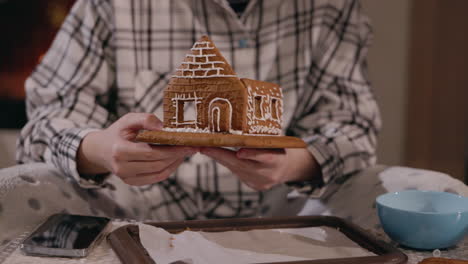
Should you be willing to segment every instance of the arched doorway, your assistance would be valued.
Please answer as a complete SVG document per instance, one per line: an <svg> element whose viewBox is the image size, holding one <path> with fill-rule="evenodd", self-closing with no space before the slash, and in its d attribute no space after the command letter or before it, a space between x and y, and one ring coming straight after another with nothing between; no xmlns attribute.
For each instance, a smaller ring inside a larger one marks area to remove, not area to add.
<svg viewBox="0 0 468 264"><path fill-rule="evenodd" d="M232 116L232 107L230 103L227 99L221 98L217 98L210 102L209 107L209 127L210 131L215 132L229 132L231 128Z"/></svg>

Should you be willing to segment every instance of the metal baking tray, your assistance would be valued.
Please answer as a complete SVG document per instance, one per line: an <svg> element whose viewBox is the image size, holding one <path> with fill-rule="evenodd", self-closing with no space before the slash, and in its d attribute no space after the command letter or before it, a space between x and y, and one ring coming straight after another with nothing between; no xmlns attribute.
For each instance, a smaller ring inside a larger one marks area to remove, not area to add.
<svg viewBox="0 0 468 264"><path fill-rule="evenodd" d="M361 228L350 222L340 218L331 216L296 216L292 217L272 218L245 218L231 219L199 220L168 222L162 222L146 223L153 226L162 228L171 233L178 233L187 230L209 232L242 231L261 229L296 228L313 227L318 227L322 226L334 228L336 229L363 248L377 255L373 256L327 259L316 259L300 261L284 262L274 262L277 264L285 263L292 264L333 264L337 263L348 264L398 264L407 262L407 256L399 250L383 241L377 239ZM111 246L118 256L123 264L137 263L146 264L155 264L139 241L138 226L134 225L127 225L117 229L108 235L107 239Z"/></svg>

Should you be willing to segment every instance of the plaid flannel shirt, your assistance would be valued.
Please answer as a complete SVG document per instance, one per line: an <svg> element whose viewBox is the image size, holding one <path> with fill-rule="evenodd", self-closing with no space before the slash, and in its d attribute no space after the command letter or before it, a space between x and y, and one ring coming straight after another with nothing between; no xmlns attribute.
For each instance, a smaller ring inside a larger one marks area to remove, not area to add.
<svg viewBox="0 0 468 264"><path fill-rule="evenodd" d="M277 83L282 87L284 95L284 131L286 135L302 137L321 167L325 187L315 189L315 194L322 194L333 183L339 183L350 176L375 163L376 135L380 126L380 115L367 78L366 57L372 31L367 19L361 12L359 2L354 0L251 0L240 18L224 0L78 0L68 16L49 51L26 82L28 123L23 129L18 144L17 160L22 163L40 161L52 164L69 176L74 178L84 187L92 187L99 183L84 180L77 172L76 156L81 140L91 131L107 127L119 117L129 112L143 112L154 113L162 120L163 91L171 76L195 41L202 35L209 35L239 76ZM255 214L255 209L262 201L262 195L242 184L225 168L201 155L188 159L168 180L143 188L161 191L161 201L155 201L155 208L177 210L183 218L247 216Z"/></svg>

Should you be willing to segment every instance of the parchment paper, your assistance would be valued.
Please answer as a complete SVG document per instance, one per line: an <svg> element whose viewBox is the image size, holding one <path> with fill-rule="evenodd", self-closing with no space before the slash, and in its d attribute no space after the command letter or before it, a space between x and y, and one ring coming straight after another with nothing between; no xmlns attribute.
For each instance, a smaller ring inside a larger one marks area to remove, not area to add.
<svg viewBox="0 0 468 264"><path fill-rule="evenodd" d="M156 263L165 264L180 260L184 260L190 263L204 264L209 263L255 263L289 261L366 256L375 256L375 254L364 249L336 229L325 227L318 227L287 229L278 229L243 231L213 232L199 232L187 231L177 234L171 234L163 229L140 223L139 227L140 239L142 244Z"/></svg>

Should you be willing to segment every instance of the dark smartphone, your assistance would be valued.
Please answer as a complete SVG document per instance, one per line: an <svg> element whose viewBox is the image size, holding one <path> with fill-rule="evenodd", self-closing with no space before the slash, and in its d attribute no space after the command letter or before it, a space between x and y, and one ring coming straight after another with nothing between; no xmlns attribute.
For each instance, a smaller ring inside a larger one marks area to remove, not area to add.
<svg viewBox="0 0 468 264"><path fill-rule="evenodd" d="M56 214L51 216L42 224L29 236L24 240L20 247L21 251L27 255L51 256L72 257L86 257L92 248L102 237L109 225L110 219L102 217L87 216L63 214Z"/></svg>

